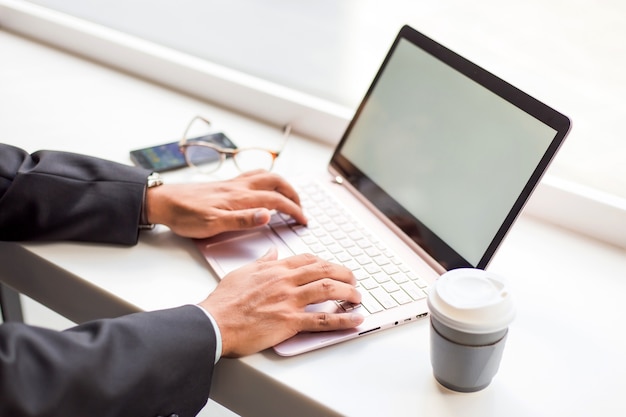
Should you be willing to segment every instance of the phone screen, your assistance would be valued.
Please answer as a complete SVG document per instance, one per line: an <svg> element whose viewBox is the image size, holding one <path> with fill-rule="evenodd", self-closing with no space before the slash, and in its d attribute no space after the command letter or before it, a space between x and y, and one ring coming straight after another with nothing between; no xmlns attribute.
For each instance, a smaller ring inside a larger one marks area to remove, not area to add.
<svg viewBox="0 0 626 417"><path fill-rule="evenodd" d="M131 159L136 165L157 171L164 171L182 168L187 166L183 153L179 150L178 142L173 142L135 150L130 152ZM203 137L191 139L190 141L196 140L200 140L214 143L222 148L235 149L236 145L226 136L220 132Z"/></svg>

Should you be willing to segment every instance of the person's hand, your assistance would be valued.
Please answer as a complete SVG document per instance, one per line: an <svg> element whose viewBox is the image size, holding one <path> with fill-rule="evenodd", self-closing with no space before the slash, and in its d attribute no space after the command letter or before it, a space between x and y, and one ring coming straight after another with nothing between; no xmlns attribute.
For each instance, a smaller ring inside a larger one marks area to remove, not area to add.
<svg viewBox="0 0 626 417"><path fill-rule="evenodd" d="M305 312L305 307L310 304L331 300L345 300L359 304L361 297L355 286L355 279L350 270L342 266L324 261L310 254L299 255L276 261L277 253L274 247L268 253L258 260L226 275L214 291L199 305L210 313L218 324L222 337L222 357L236 357L254 353L275 345L302 331L326 331L352 328L362 323L364 317L355 313L335 313Z"/></svg>
<svg viewBox="0 0 626 417"><path fill-rule="evenodd" d="M185 237L198 238L206 238L223 232L253 228L267 224L271 216L270 210L274 209L292 216L299 223L306 224L307 220L302 211L298 195L292 186L278 175L263 171L251 171L230 180L195 184L166 184L148 189L146 199L146 215L148 223L164 224L177 234Z"/></svg>

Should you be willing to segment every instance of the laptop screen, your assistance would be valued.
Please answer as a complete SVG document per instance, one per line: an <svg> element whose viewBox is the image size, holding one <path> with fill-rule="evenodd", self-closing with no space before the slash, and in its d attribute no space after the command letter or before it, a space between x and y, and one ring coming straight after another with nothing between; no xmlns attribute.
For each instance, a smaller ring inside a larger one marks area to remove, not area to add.
<svg viewBox="0 0 626 417"><path fill-rule="evenodd" d="M569 119L410 28L404 26L334 154L331 164L337 171L401 229L447 269L467 266L485 268L569 130Z"/></svg>

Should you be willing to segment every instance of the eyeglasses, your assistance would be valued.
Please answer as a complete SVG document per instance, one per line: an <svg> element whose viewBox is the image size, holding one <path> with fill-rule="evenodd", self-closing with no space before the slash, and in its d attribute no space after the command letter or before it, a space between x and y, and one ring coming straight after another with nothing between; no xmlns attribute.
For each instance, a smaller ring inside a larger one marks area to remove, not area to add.
<svg viewBox="0 0 626 417"><path fill-rule="evenodd" d="M242 172L260 169L271 171L281 151L278 151L254 147L237 148L223 133L209 133L211 124L208 119L197 115L189 123L179 144L179 149L183 154L188 165L196 168L207 175L218 170L227 158L232 158L237 168ZM291 126L286 124L283 128L283 142L281 148L283 148L291 132Z"/></svg>

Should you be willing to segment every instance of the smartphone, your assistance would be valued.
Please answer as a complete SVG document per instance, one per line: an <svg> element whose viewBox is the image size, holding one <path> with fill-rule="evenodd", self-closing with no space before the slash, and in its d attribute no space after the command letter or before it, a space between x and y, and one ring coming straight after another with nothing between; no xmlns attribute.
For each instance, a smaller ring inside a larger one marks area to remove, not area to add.
<svg viewBox="0 0 626 417"><path fill-rule="evenodd" d="M130 151L130 157L134 164L145 168L160 172L182 168L187 166L183 153L179 149L178 142L173 142ZM235 145L227 136L220 132L205 136L191 139L188 141L203 141L213 143L223 148L236 149Z"/></svg>

